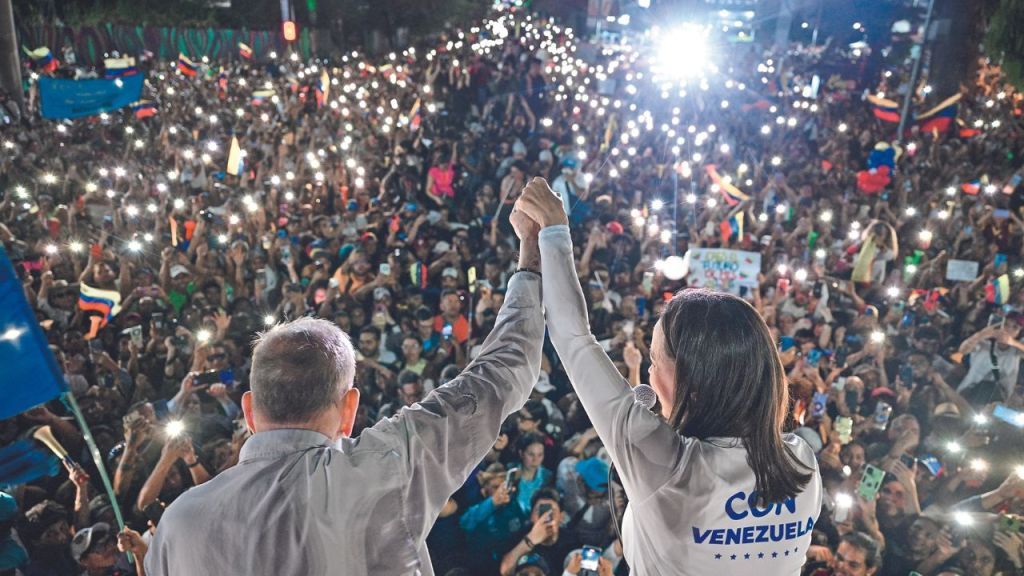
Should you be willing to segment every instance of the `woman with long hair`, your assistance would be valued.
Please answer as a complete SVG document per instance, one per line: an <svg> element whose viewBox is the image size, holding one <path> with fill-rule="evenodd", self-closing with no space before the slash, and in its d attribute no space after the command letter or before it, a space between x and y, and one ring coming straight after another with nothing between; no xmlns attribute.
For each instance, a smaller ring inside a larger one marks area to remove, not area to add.
<svg viewBox="0 0 1024 576"><path fill-rule="evenodd" d="M576 392L613 460L629 499L622 526L623 554L635 574L758 574L799 574L821 504L821 483L812 449L801 439L782 430L789 404L781 360L766 324L750 304L734 296L702 290L682 290L667 305L652 335L650 380L660 403L660 416L636 402L629 386L590 332L584 298L574 266L572 243L563 206L542 178L533 179L515 206L541 226L543 294L550 337Z"/></svg>

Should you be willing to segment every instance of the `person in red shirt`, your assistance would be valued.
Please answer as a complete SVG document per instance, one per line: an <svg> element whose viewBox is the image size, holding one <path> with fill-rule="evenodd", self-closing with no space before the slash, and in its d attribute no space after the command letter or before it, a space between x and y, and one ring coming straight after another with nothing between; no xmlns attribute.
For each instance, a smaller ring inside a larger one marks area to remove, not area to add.
<svg viewBox="0 0 1024 576"><path fill-rule="evenodd" d="M442 334L442 337L448 337L446 327L451 326L450 337L455 339L458 344L465 344L469 337L470 326L467 317L461 313L462 299L456 290L447 289L442 292L440 303L441 314L434 318L434 330Z"/></svg>

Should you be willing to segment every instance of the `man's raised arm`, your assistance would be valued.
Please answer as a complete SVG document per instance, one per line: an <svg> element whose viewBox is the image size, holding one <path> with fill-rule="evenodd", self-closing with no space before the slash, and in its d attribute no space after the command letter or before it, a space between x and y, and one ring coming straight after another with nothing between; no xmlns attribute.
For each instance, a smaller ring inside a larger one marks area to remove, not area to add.
<svg viewBox="0 0 1024 576"><path fill-rule="evenodd" d="M451 382L434 390L422 401L374 427L378 431L387 432L389 428L399 435L405 457L403 464L410 479L407 490L408 527L414 538L425 537L449 496L463 484L475 465L480 462L495 442L503 419L523 406L538 378L544 334L544 322L541 306L540 258L537 235L540 228L520 214L512 214L511 221L521 239L519 269L511 278L503 305L479 355Z"/></svg>

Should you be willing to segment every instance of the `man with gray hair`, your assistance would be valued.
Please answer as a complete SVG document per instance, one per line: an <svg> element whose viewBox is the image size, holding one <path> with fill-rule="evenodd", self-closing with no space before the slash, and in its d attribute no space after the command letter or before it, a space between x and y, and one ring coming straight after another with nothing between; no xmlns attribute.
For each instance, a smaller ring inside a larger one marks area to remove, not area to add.
<svg viewBox="0 0 1024 576"><path fill-rule="evenodd" d="M353 386L355 354L348 336L327 320L305 318L275 327L260 337L253 351L250 388L241 400L247 426L254 435L244 444L237 465L182 495L166 510L143 562L148 576L213 574L378 575L432 575L425 539L443 506L496 441L502 421L525 403L538 376L544 329L540 292L538 226L517 212L510 219L521 241L520 268L509 283L505 302L479 356L457 377L410 406L350 439L359 402L359 390Z"/></svg>

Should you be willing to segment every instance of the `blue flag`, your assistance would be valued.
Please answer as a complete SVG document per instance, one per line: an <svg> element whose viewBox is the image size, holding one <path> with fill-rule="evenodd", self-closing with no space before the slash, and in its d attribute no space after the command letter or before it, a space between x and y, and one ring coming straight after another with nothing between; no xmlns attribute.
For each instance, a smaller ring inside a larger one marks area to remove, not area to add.
<svg viewBox="0 0 1024 576"><path fill-rule="evenodd" d="M43 117L52 119L75 118L109 112L132 104L140 99L145 76L142 74L134 74L118 78L106 79L87 79L81 80L59 79L42 76L39 80L41 111Z"/></svg>
<svg viewBox="0 0 1024 576"><path fill-rule="evenodd" d="M47 341L24 295L24 289L4 249L0 245L0 364L3 368L3 374L0 378L0 421L57 397L66 390L64 379L48 347Z"/></svg>

